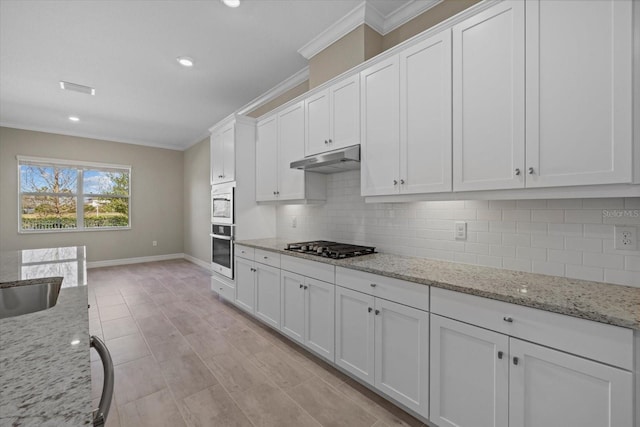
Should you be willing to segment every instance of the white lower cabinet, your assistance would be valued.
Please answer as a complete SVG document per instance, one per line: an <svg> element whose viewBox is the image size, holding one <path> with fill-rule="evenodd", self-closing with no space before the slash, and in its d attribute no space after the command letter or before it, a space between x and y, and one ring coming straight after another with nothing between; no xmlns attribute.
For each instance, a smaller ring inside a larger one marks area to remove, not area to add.
<svg viewBox="0 0 640 427"><path fill-rule="evenodd" d="M292 272L282 270L281 277L281 332L313 351L320 356L333 362L334 358L334 299L335 285L311 278Z"/></svg>
<svg viewBox="0 0 640 427"><path fill-rule="evenodd" d="M240 257L235 257L236 284L235 305L254 315L275 328L279 328L280 322L280 269L276 267L271 266Z"/></svg>
<svg viewBox="0 0 640 427"><path fill-rule="evenodd" d="M501 333L434 314L440 312L447 316L461 318L465 321L491 327L493 320L483 314L482 298L466 296L462 297L452 292L432 289L430 384L430 420L440 427L598 427L606 426L633 427L633 375L630 371L547 347L550 340L541 338L541 345L516 338L510 334L530 336L529 327L541 325L544 317L549 316L555 320L555 314L528 310L519 312L510 304L495 302L514 315L501 318L501 310L493 313L501 323L495 323L495 329L503 328L508 333ZM595 347L605 346L604 338L594 326L592 336L584 342ZM566 346L580 346L583 338L576 332ZM568 324L556 323L557 335L562 337ZM583 322L587 328L594 322L568 318L568 322ZM619 352L618 344L608 343ZM478 316L475 322L471 317L474 313Z"/></svg>
<svg viewBox="0 0 640 427"><path fill-rule="evenodd" d="M428 417L429 323L429 316L427 312L341 287L336 285L336 364L424 417Z"/></svg>

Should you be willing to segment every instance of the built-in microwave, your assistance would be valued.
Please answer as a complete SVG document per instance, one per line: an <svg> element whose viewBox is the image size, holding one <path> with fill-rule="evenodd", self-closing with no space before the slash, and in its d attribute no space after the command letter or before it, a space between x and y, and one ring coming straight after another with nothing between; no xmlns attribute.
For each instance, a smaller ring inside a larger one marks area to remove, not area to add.
<svg viewBox="0 0 640 427"><path fill-rule="evenodd" d="M236 226L225 224L212 224L212 232L210 233L211 241L211 262L212 270L228 278L233 279L234 275L233 267L234 255L234 227Z"/></svg>
<svg viewBox="0 0 640 427"><path fill-rule="evenodd" d="M215 224L234 224L234 196L235 184L222 184L218 185L212 186L211 195L211 222Z"/></svg>

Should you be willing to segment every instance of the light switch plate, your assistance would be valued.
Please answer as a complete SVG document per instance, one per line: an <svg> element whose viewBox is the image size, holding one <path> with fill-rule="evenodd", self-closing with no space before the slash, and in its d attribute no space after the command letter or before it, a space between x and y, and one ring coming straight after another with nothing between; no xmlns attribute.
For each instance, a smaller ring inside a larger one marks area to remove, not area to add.
<svg viewBox="0 0 640 427"><path fill-rule="evenodd" d="M459 221L455 222L455 239L458 240L466 240L467 238L467 223L462 221Z"/></svg>

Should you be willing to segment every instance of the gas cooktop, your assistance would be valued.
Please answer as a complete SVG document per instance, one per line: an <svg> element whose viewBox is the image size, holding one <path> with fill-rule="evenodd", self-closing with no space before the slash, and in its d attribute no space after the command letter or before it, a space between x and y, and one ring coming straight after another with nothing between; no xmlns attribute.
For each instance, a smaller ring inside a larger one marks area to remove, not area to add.
<svg viewBox="0 0 640 427"><path fill-rule="evenodd" d="M375 253L375 247L354 245L328 241L321 241L313 241L293 243L287 244L286 250L294 252L309 254L336 259L346 258L370 254Z"/></svg>

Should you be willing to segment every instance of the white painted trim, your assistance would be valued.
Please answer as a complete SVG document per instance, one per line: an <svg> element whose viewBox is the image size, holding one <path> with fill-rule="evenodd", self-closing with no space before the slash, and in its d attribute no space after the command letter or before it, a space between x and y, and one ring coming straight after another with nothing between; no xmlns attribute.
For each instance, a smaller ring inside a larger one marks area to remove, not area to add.
<svg viewBox="0 0 640 427"><path fill-rule="evenodd" d="M244 115L256 109L309 79L309 68L307 66L283 81L268 91L264 93L236 111L234 114Z"/></svg>
<svg viewBox="0 0 640 427"><path fill-rule="evenodd" d="M184 259L208 270L211 270L211 264L198 258L192 256L188 254L184 254Z"/></svg>
<svg viewBox="0 0 640 427"><path fill-rule="evenodd" d="M359 26L365 23L365 17L368 6L365 0L348 13L298 50L298 53L308 60Z"/></svg>
<svg viewBox="0 0 640 427"><path fill-rule="evenodd" d="M178 151L182 151L186 148L180 145L152 143L144 141L125 139L114 139L113 136L98 135L81 133L46 127L18 124L2 121L0 121L0 127L4 127L31 131L48 133L90 139L94 139L107 142L123 143L161 149L166 149Z"/></svg>
<svg viewBox="0 0 640 427"><path fill-rule="evenodd" d="M138 257L122 259L118 259L99 261L87 262L87 269L124 265L141 263L161 261L177 259L185 259L185 254L181 253L173 253L175 254L156 255L154 256Z"/></svg>
<svg viewBox="0 0 640 427"><path fill-rule="evenodd" d="M640 185L626 184L611 184L607 185L595 185L572 187L557 187L496 190L432 193L407 195L371 196L365 197L365 203L397 203L423 201L479 200L520 200L543 199L584 198L638 197L640 197Z"/></svg>
<svg viewBox="0 0 640 427"><path fill-rule="evenodd" d="M444 0L429 0L419 1L413 0L384 17L384 23L381 34L385 35L411 20L421 14L441 3Z"/></svg>
<svg viewBox="0 0 640 427"><path fill-rule="evenodd" d="M106 163L102 163L86 161L67 160L54 158L38 157L18 155L16 157L20 165L20 162L36 163L49 166L70 166L89 167L105 169L113 169L126 170L131 174L131 165L123 165Z"/></svg>

